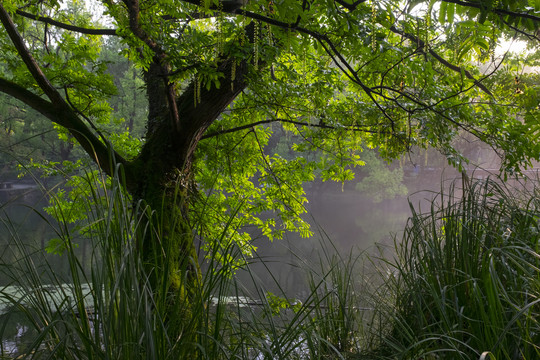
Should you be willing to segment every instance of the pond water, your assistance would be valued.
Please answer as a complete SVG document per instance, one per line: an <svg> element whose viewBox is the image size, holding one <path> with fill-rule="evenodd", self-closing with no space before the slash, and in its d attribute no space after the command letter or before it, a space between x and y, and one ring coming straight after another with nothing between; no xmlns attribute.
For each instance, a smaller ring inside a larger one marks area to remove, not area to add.
<svg viewBox="0 0 540 360"><path fill-rule="evenodd" d="M57 275L62 276L69 273L69 264L58 255L46 253L46 248L50 240L57 237L58 224L42 210L47 204L46 198L42 191L28 181L21 183L11 183L10 188L0 189L0 286L9 285L14 281L9 275L27 255L35 254L34 259L37 268L45 266ZM91 250L91 245L82 239L77 239L76 251L83 263L87 262L87 257Z"/></svg>
<svg viewBox="0 0 540 360"><path fill-rule="evenodd" d="M70 271L69 262L62 256L47 253L46 248L49 240L59 236L55 233L58 228L54 221L44 213L43 208L48 204L42 191L32 182L14 180L0 183L0 288L2 296L0 296L0 313L1 333L0 354L12 354L24 339L28 340L31 335L28 331L30 327L25 318L13 310L13 304L24 304L25 300L23 295L31 284L38 282L45 286L50 286L43 293L50 297L49 302L68 289L55 289L51 287L52 279L56 277L55 283L64 278L67 279ZM83 266L88 265L92 245L82 240L77 243L76 253ZM27 272L27 268L34 268L34 273Z"/></svg>

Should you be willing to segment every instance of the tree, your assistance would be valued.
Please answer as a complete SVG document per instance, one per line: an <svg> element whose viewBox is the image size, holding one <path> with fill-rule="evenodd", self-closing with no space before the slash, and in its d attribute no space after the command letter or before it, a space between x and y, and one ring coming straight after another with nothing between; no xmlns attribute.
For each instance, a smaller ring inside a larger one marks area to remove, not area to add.
<svg viewBox="0 0 540 360"><path fill-rule="evenodd" d="M102 0L109 28L94 26L90 16L82 14L80 4L66 7L55 0L4 0L0 6L2 61L0 91L23 102L69 133L107 175L120 174L122 183L135 201L144 201L153 211L148 220L160 222L162 251L154 251L156 239L148 233L139 239L140 251L155 278L166 272L166 291L177 295L166 311L170 320L178 317L178 301L189 302L191 291L197 287L199 273L193 230L208 244L218 231L231 232L220 239L239 242L249 252L249 237L232 229L254 223L270 238L278 238L286 230L296 230L307 236L310 230L301 217L305 200L302 184L313 179L315 171L324 180L346 181L354 178L353 167L362 165L360 145L377 149L384 158L391 159L415 146L439 148L456 167L467 161L452 146L452 139L465 131L501 150L506 170L515 170L539 155L540 145L533 142L538 131L538 88L521 81L517 92L516 79L497 75L509 56L497 57L495 52L501 38L515 35L537 44L540 21L538 1L482 0L408 1L330 1L150 0ZM123 52L143 74L148 110L144 143L135 157L122 156L110 139L114 134L100 131L99 123L111 118L111 108L106 102L116 88L99 53L106 37L119 37ZM265 147L274 133L301 139L292 148L294 158L265 153ZM317 160L303 156L317 149L322 154ZM488 62L487 71L481 74L476 62ZM181 324L171 325L171 333L180 334Z"/></svg>

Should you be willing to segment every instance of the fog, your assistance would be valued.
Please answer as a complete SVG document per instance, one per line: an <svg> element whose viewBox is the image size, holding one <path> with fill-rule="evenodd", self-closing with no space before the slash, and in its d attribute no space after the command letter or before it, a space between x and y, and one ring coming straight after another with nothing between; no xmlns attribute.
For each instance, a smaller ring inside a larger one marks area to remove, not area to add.
<svg viewBox="0 0 540 360"><path fill-rule="evenodd" d="M406 187L406 192L393 196L380 197L379 189L371 189L357 185L370 175L358 168L355 179L344 184L332 182L316 182L306 187L308 201L306 218L311 225L314 235L310 238L301 238L298 234L288 233L283 240L276 240L272 243L262 236L254 234L254 243L258 248L257 255L265 264L255 263L251 268L265 285L272 291L284 291L287 296L301 298L307 291L306 269L320 269L323 259L330 252L336 252L341 256L368 254L373 260L383 256L388 259L392 259L395 247L399 243L413 206L416 212L424 213L430 211L432 203L441 191L447 193L450 187L454 187L457 194L461 191L465 175L465 181L474 181L488 178L495 179L500 175L500 159L498 155L478 142L465 142L462 151L471 161L463 166L463 173L448 164L447 158L434 150L417 150L390 164L383 165L389 170L397 170L388 174L403 174L399 182ZM536 179L536 168L525 171L531 178ZM510 179L509 186L523 182ZM253 277L252 273L243 276Z"/></svg>

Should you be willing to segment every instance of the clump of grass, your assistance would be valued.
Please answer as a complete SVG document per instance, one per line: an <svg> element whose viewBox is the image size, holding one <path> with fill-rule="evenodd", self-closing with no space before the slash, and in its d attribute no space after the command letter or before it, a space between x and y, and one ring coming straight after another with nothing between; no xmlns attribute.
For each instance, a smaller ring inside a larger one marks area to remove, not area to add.
<svg viewBox="0 0 540 360"><path fill-rule="evenodd" d="M321 277L316 277L313 271L309 273L312 303L312 328L308 340L310 352L313 357L350 354L358 351L358 346L360 341L359 334L362 312L366 308L360 308L361 299L360 294L361 273L359 267L361 256L350 255L344 258L337 254L333 254L327 259L327 264L322 263L320 268L324 269Z"/></svg>
<svg viewBox="0 0 540 360"><path fill-rule="evenodd" d="M18 296L11 296L5 287L0 293L11 303L11 310L2 316L8 318L17 314L25 319L26 333L33 335L30 342L19 344L18 355L39 358L100 359L123 358L166 358L175 348L175 342L167 338L165 326L154 310L153 292L145 282L147 278L142 265L134 250L138 221L129 198L122 190L117 180L113 180L112 185L107 187L104 180L95 177L88 173L85 181L89 182L92 190L86 203L92 205L85 209L89 220L84 224L85 240L93 243L89 271L82 263L75 250L81 234L73 229L66 217L66 212L71 210L61 206L51 208L58 223L42 214L42 219L56 232L55 246L56 258L46 257L42 251L33 251L20 239L15 227L5 220L12 230L12 246L16 247L21 255L17 263L3 269L4 276L11 277L11 286L19 288ZM54 271L51 261L67 261L69 269L67 276L60 275ZM58 200L53 195L51 201ZM45 264L38 267L36 263ZM41 214L38 208L35 213Z"/></svg>
<svg viewBox="0 0 540 360"><path fill-rule="evenodd" d="M150 209L138 209L114 178L105 192L105 183L93 184L85 234L94 245L89 269L82 264L75 250L75 234L65 220L57 223L43 217L56 232L57 242L70 267L67 277L55 273L45 260L37 260L42 254L31 249L20 240L14 225L5 219L6 228L12 231L13 245L20 255L17 263L2 269L12 280L10 286L0 289L0 297L11 304L10 310L2 314L2 320L13 319L25 324L27 341L16 354L33 358L103 359L334 359L357 358L380 359L540 359L540 200L535 194L517 198L503 187L491 181L474 183L460 194L441 194L428 214L413 213L397 251L395 261L386 261L386 270L379 280L365 279L363 256L342 257L327 249L319 263L321 269L314 269L313 264L298 257L301 267L308 268L310 291L302 301L288 298L278 284L263 284L249 266L255 259L247 259L233 243L218 238L210 252L200 286L193 294L189 321L184 322L182 336L170 339L165 321L159 311L159 302L134 241L144 231L160 232L139 226L153 226L139 217ZM370 282L377 296L372 303L365 305L366 280ZM13 329L0 325L0 337L13 335ZM238 282L237 272L245 272L251 284ZM274 294L267 292L268 285L278 285ZM61 210L55 217L63 219Z"/></svg>
<svg viewBox="0 0 540 360"><path fill-rule="evenodd" d="M448 195L441 194L433 204L430 213L424 215L413 212L401 243L397 245L397 256L394 262L388 262L388 275L384 289L389 290L390 296L380 297L381 305L386 299L386 306L381 306L372 319L376 322L378 349L369 355L395 359L478 359L483 358L506 359L540 359L540 202L535 194L518 198L504 187L492 181L480 181L472 184L457 195L452 188Z"/></svg>

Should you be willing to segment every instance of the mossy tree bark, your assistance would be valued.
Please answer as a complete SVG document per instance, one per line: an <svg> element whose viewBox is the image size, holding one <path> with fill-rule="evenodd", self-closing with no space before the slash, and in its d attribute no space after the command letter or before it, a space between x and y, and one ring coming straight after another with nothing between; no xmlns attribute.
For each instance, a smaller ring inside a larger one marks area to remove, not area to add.
<svg viewBox="0 0 540 360"><path fill-rule="evenodd" d="M193 175L193 156L198 143L206 130L235 98L245 86L244 78L248 67L246 63L236 63L236 60L224 59L218 65L221 71L230 79L231 69L234 65L236 73L234 86L223 86L219 88L201 89L197 101L195 101L195 89L199 86L195 81L179 96L172 94L171 85L167 80L166 68L157 57L145 74L145 79L149 108L146 142L139 157L132 162L127 164L126 183L135 201L142 201L152 211L145 216L151 225L141 238L139 246L142 258L147 266L151 282L163 303L164 316L172 335L186 332L182 327L189 322L191 303L200 286L200 272L192 229L189 219L189 204L196 192Z"/></svg>

